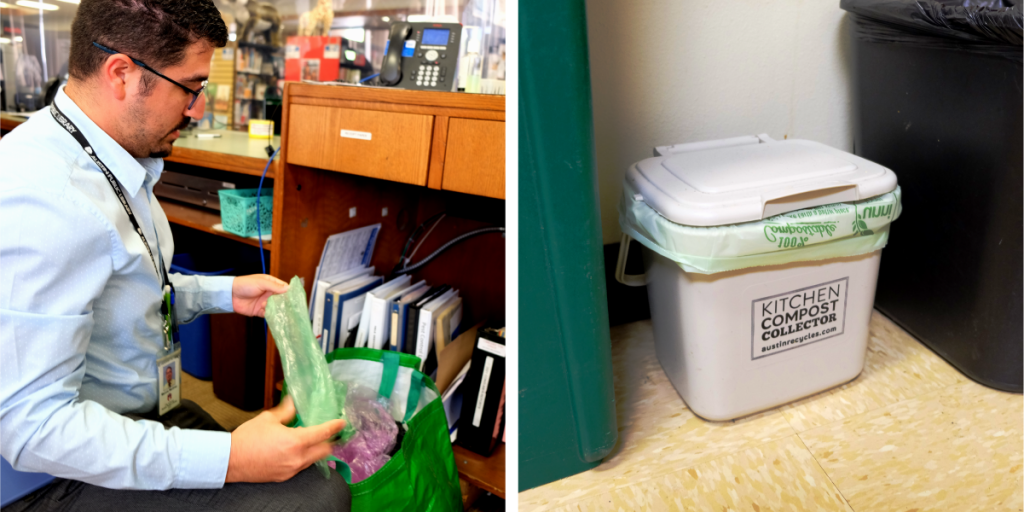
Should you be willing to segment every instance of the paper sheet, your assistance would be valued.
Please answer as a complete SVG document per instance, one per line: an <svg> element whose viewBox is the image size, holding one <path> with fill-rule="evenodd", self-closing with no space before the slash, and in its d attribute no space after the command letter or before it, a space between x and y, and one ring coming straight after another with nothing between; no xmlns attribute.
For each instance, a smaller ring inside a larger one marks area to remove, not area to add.
<svg viewBox="0 0 1024 512"><path fill-rule="evenodd" d="M316 297L317 286L320 276L331 276L352 268L369 265L371 260L377 237L382 225L379 223L329 236L325 244L313 283L313 289L310 297ZM310 300L309 310L311 319L313 315L313 304Z"/></svg>

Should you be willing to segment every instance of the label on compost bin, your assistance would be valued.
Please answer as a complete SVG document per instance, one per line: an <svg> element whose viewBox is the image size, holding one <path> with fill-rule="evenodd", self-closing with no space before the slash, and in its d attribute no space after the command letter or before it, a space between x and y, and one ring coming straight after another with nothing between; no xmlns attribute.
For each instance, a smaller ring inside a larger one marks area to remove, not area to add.
<svg viewBox="0 0 1024 512"><path fill-rule="evenodd" d="M758 359L811 344L843 334L844 330L849 277L844 278L752 301L752 360Z"/></svg>

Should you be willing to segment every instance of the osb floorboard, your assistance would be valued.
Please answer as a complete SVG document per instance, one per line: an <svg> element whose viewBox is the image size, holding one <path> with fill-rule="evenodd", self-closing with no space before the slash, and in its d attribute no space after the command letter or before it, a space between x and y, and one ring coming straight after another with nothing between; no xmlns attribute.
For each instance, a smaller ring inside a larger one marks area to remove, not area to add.
<svg viewBox="0 0 1024 512"><path fill-rule="evenodd" d="M866 366L859 378L832 390L734 422L708 422L690 412L657 363L649 320L612 329L614 373L620 440L610 456L597 468L519 494L520 510L594 510L797 511L1023 511L1022 453L1024 449L1024 396L997 391L975 384L877 311L872 316Z"/></svg>

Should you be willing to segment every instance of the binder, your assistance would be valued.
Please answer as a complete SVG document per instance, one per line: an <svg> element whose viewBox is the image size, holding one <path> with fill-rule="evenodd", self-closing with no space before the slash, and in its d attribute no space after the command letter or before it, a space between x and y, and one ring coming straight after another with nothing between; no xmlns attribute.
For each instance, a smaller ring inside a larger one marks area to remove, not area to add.
<svg viewBox="0 0 1024 512"><path fill-rule="evenodd" d="M459 423L458 443L469 450L484 456L489 456L497 442L495 427L499 422L498 413L502 405L502 393L505 381L505 349L504 338L492 329L483 329L479 333L474 349L469 372L461 386L463 390L463 403Z"/></svg>
<svg viewBox="0 0 1024 512"><path fill-rule="evenodd" d="M387 299L401 291L411 282L411 276L405 275L397 278L390 282L376 288L368 293L362 314L357 341L358 346L378 349L382 348L385 332L389 324L385 322L385 308Z"/></svg>
<svg viewBox="0 0 1024 512"><path fill-rule="evenodd" d="M358 267L341 272L318 280L315 285L316 290L314 295L311 299L313 312L312 325L314 337L319 339L322 335L324 315L324 308L326 300L326 291L330 287L356 277L363 275L370 274L374 271L374 267Z"/></svg>
<svg viewBox="0 0 1024 512"><path fill-rule="evenodd" d="M396 300L393 305L392 314L392 324L390 345L393 351L404 352L404 348L406 337L406 323L409 306L427 293L432 288L428 286L424 285L411 292L403 295L400 300Z"/></svg>
<svg viewBox="0 0 1024 512"><path fill-rule="evenodd" d="M385 302L385 316L384 320L388 327L384 332L381 349L395 351L397 351L397 335L399 316L396 314L397 310L396 306L405 296L410 295L429 288L424 279L414 284L389 297Z"/></svg>
<svg viewBox="0 0 1024 512"><path fill-rule="evenodd" d="M380 285L383 280L383 276L360 276L359 277L334 286L328 289L325 304L323 336L322 334L323 345L328 353L342 346L351 328L351 318L362 311L366 293Z"/></svg>
<svg viewBox="0 0 1024 512"><path fill-rule="evenodd" d="M454 289L450 289L421 308L418 324L416 355L421 361L420 370L430 376L436 368L436 358L429 357L433 354L433 333L435 329L434 324L436 317L436 312L442 309L451 301L458 296L458 291ZM428 361L431 361L430 367L427 366Z"/></svg>
<svg viewBox="0 0 1024 512"><path fill-rule="evenodd" d="M451 287L448 285L440 285L432 288L425 293L420 299L409 306L407 313L405 341L403 352L416 355L416 343L418 331L418 325L420 311L423 306L441 294L447 292Z"/></svg>

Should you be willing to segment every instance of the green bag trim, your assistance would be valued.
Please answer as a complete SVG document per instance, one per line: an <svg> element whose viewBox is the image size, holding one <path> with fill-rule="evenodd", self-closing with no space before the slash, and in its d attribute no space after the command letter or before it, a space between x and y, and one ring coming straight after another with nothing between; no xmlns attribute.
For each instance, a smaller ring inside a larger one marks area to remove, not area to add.
<svg viewBox="0 0 1024 512"><path fill-rule="evenodd" d="M399 365L399 356L397 352L385 351L382 356L383 371L380 386L378 391L379 395L383 396L390 399L393 391L395 382L397 378Z"/></svg>
<svg viewBox="0 0 1024 512"><path fill-rule="evenodd" d="M340 348L326 355L326 361L328 364L337 360L343 360L360 359L375 362L382 362L385 353L398 355L399 359L399 366L409 368L418 368L421 363L420 358L410 354L401 353L368 348Z"/></svg>
<svg viewBox="0 0 1024 512"><path fill-rule="evenodd" d="M407 399L406 412L403 422L406 423L410 420L415 413L423 387L423 379L424 375L420 372L414 370L411 375L409 394Z"/></svg>
<svg viewBox="0 0 1024 512"><path fill-rule="evenodd" d="M335 462L335 471L345 480L347 484L352 485L352 475L351 468L348 463L340 459L333 455L329 455L326 460Z"/></svg>

